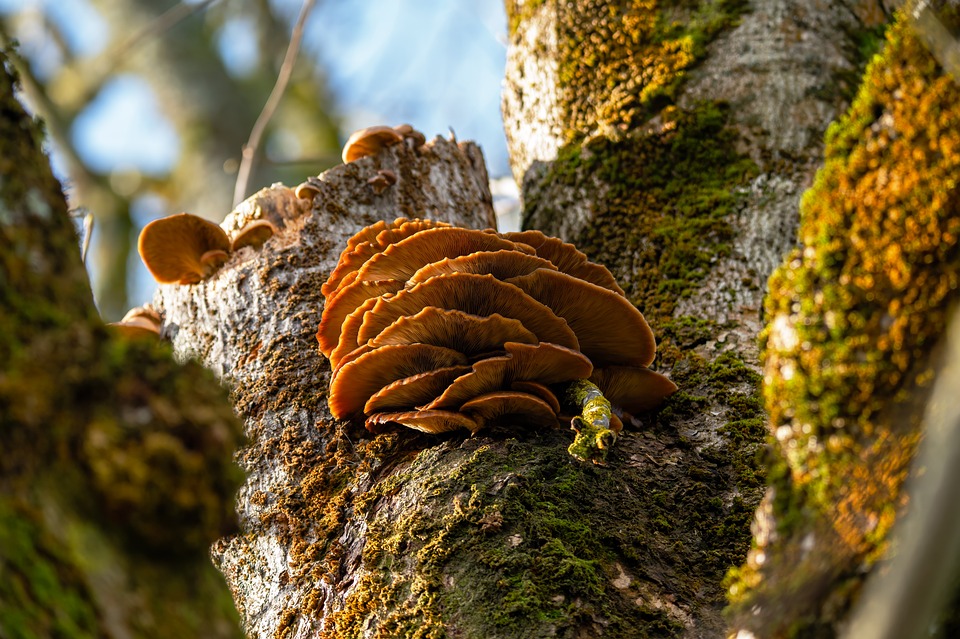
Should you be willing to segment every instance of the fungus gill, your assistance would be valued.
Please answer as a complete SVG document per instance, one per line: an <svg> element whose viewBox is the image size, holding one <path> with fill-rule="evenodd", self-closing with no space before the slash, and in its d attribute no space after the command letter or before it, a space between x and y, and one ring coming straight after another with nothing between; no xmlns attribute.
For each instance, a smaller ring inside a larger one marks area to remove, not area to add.
<svg viewBox="0 0 960 639"><path fill-rule="evenodd" d="M655 407L677 388L669 379L647 368L655 354L654 337L642 314L630 303L605 267L591 262L573 246L535 231L503 234L458 228L429 220L398 219L368 226L349 240L334 271L321 289L326 302L317 336L322 353L330 359L333 370L328 405L337 419L364 419L368 429L377 432L391 423L431 433L468 429L472 434L492 423L558 427L565 419L578 434L569 451L577 458L602 461L623 425L617 411L637 412Z"/></svg>

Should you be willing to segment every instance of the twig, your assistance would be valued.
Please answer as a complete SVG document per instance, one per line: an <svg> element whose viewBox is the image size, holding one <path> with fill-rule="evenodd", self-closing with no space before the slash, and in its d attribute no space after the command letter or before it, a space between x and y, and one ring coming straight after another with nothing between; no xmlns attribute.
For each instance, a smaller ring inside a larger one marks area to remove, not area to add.
<svg viewBox="0 0 960 639"><path fill-rule="evenodd" d="M249 139L242 149L242 155L234 195L234 207L245 198L253 168L255 157L265 130L279 104L293 71L302 38L304 24L316 0L304 0L300 13L293 29L290 41L275 84L266 102L251 131Z"/></svg>
<svg viewBox="0 0 960 639"><path fill-rule="evenodd" d="M95 222L95 216L89 212L84 216L83 225L84 234L81 249L81 257L82 261L86 266L87 259L87 255L91 240Z"/></svg>

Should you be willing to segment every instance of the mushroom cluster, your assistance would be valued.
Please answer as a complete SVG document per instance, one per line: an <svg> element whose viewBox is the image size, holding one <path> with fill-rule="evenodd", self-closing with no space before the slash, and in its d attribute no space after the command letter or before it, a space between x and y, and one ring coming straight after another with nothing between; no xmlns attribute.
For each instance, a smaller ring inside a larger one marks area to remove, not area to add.
<svg viewBox="0 0 960 639"><path fill-rule="evenodd" d="M512 417L532 425L557 426L564 410L557 396L570 381L590 379L612 404L629 413L653 408L677 388L669 379L646 368L655 356L655 339L642 314L628 301L607 268L591 262L572 245L535 231L504 233L464 229L431 220L398 218L393 223L377 222L350 238L335 269L321 289L326 301L316 339L333 368L328 403L333 416L343 419L364 418L367 428L376 431L390 423L433 433L465 428L474 433L485 425ZM614 417L609 428L618 432L621 423Z"/></svg>
<svg viewBox="0 0 960 639"><path fill-rule="evenodd" d="M138 248L141 259L158 283L195 284L208 277L227 261L229 254L247 246L258 248L277 231L273 223L264 219L249 221L240 229L230 235L220 226L190 213L181 213L155 220L144 227L139 237Z"/></svg>

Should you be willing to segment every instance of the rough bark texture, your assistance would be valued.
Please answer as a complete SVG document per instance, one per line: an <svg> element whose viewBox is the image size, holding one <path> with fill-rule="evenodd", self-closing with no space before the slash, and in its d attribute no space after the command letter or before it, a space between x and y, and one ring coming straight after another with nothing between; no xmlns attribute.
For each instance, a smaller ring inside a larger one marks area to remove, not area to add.
<svg viewBox="0 0 960 639"><path fill-rule="evenodd" d="M657 580L689 614L683 633L689 636L722 636L723 567L697 562L688 549L714 555L730 569L742 561L749 545L748 520L733 514L757 506L763 474L755 454L764 440L756 346L764 281L794 242L799 195L812 178L824 130L843 104L863 58L852 37L880 24L885 16L874 3L832 3L827 7L797 0L754 3L683 3L531 2L513 5L514 27L503 107L515 174L523 180L524 224L566 238L609 267L651 322L660 342L659 370L669 372L681 390L644 429L661 437L680 471L694 477L706 461L711 469L701 490L728 520L722 535L704 538L699 527L679 518L670 522L679 541L661 561L677 567L675 580ZM684 508L697 508L688 483L650 467L659 492ZM657 579L658 565L638 566L631 586ZM620 25L634 25L634 33L618 34Z"/></svg>
<svg viewBox="0 0 960 639"><path fill-rule="evenodd" d="M261 250L243 249L212 278L196 286L162 286L156 301L165 314L165 330L179 352L195 356L230 382L236 407L245 420L249 444L240 458L249 478L238 499L244 534L219 541L214 556L227 577L250 636L352 636L365 624L387 623L402 612L401 601L373 600L370 580L382 570L371 526L398 526L390 535L411 534L395 516L413 517L417 508L434 509L421 482L435 482L443 465L458 466L436 450L458 457L463 455L452 443L395 433L375 437L332 420L325 403L330 367L317 348L315 335L324 303L319 287L332 269L349 236L374 220L424 216L482 229L495 224L485 167L477 146L438 139L416 151L401 144L375 156L332 169L313 182L321 192L311 201L297 200L290 189L279 185L256 195L234 212L232 218L270 217L283 228ZM423 540L414 540L404 552L398 552L392 578L407 585L425 577L412 563ZM419 462L427 466L412 482L397 479L420 449L440 457ZM379 195L367 181L383 168L394 171L399 181ZM414 606L420 593L414 592L407 605Z"/></svg>
<svg viewBox="0 0 960 639"><path fill-rule="evenodd" d="M957 258L960 200L955 180L960 160L960 90L918 39L912 25L901 16L889 29L885 49L871 64L859 93L848 113L827 134L826 163L802 203L801 244L771 278L767 309L770 321L764 335L766 400L779 459L772 468L772 489L758 516L756 546L735 587L737 624L759 636L836 636L870 569L888 551L891 528L909 500L902 487L923 431L927 397L942 365L939 343L946 330L960 275ZM952 30L958 26L956 8L948 7L942 18Z"/></svg>
<svg viewBox="0 0 960 639"><path fill-rule="evenodd" d="M230 457L239 437L239 426L224 391L210 373L195 364L176 365L168 348L152 342L126 341L110 333L97 316L66 201L41 149L41 128L28 118L14 96L14 83L0 54L0 305L0 452L0 635L7 637L103 637L240 636L228 592L205 553L210 542L236 527L231 500L241 476Z"/></svg>

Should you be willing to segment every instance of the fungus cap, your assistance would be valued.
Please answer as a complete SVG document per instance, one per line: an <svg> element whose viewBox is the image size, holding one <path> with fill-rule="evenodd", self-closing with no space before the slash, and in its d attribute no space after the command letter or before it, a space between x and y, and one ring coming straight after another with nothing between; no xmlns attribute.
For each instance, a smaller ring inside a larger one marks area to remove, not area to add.
<svg viewBox="0 0 960 639"><path fill-rule="evenodd" d="M537 232L501 235L494 230L475 231L426 220L397 219L393 222L376 222L351 237L322 290L327 300L317 337L334 370L328 400L332 413L340 418L365 415L368 430L378 430L390 422L433 433L462 428L475 432L489 422L516 414L516 422L557 425L562 406L550 386L592 377L600 388L610 390L609 399L629 411L655 404L676 388L668 379L645 368L656 354L653 334L642 315L622 294L609 272L571 245ZM623 426L617 414L610 417L610 429L617 433Z"/></svg>
<svg viewBox="0 0 960 639"><path fill-rule="evenodd" d="M208 276L226 261L230 247L229 238L221 226L186 212L155 220L144 227L139 236L138 250L142 260L157 282L162 283L194 284Z"/></svg>
<svg viewBox="0 0 960 639"><path fill-rule="evenodd" d="M643 315L625 298L610 290L555 270L540 269L530 274L511 278L507 282L516 286L533 298L552 309L557 316L563 318L576 335L580 349L597 366L612 364L647 366L654 360L656 349L654 336Z"/></svg>
<svg viewBox="0 0 960 639"><path fill-rule="evenodd" d="M368 343L373 346L410 343L421 343L447 347L463 353L469 357L502 349L504 342L537 343L537 337L518 320L505 317L495 313L488 316L475 315L456 310L448 310L430 306L413 315L399 317Z"/></svg>
<svg viewBox="0 0 960 639"><path fill-rule="evenodd" d="M397 292L403 288L405 282L393 280L376 282L356 281L338 290L335 295L327 300L322 314L317 336L321 351L328 358L335 347L339 344L342 326L348 316L352 313L368 299L378 297L385 294Z"/></svg>
<svg viewBox="0 0 960 639"><path fill-rule="evenodd" d="M519 380L511 383L510 389L537 396L551 407L555 414L560 414L561 410L561 406L559 401L555 394L545 385L539 382L528 380Z"/></svg>
<svg viewBox="0 0 960 639"><path fill-rule="evenodd" d="M572 244L564 242L557 238L550 237L537 230L529 230L518 232L509 232L502 235L509 240L529 246L535 251L538 256L548 260L561 272L608 289L622 296L624 292L606 267L589 261L586 255L580 251Z"/></svg>
<svg viewBox="0 0 960 639"><path fill-rule="evenodd" d="M376 413L367 418L366 423L368 429L375 432L379 431L381 426L394 423L427 433L436 434L465 428L474 434L481 426L469 417L459 412L435 410L427 411L416 411L385 413Z"/></svg>
<svg viewBox="0 0 960 639"><path fill-rule="evenodd" d="M539 341L557 344L573 349L579 348L576 336L564 320L559 317L548 307L534 299L512 284L499 281L491 275L476 275L462 272L434 277L409 289L403 289L391 297L378 299L371 310L365 314L358 333L358 345L374 338L401 316L412 315L429 306L453 310L459 310L469 314L484 316L495 314L519 320L526 329L534 333Z"/></svg>
<svg viewBox="0 0 960 639"><path fill-rule="evenodd" d="M250 221L232 237L231 250L236 251L244 247L260 248L265 242L277 232L276 226L268 220L260 220Z"/></svg>
<svg viewBox="0 0 960 639"><path fill-rule="evenodd" d="M507 388L515 381L534 381L544 384L568 382L589 377L593 368L589 360L578 351L554 344L542 342L536 345L508 343L504 344L506 355L487 358L472 363L472 372L457 378L439 397L420 408L432 409L436 408L457 409L471 399L484 394Z"/></svg>
<svg viewBox="0 0 960 639"><path fill-rule="evenodd" d="M365 315L381 299L373 296L362 304L346 318L341 326L341 330L339 340L336 346L328 356L332 367L337 368L343 358L361 346L357 337Z"/></svg>
<svg viewBox="0 0 960 639"><path fill-rule="evenodd" d="M408 287L433 277L457 272L477 274L489 274L502 281L515 277L529 274L538 269L556 270L555 266L546 259L513 250L501 250L495 251L480 251L453 258L447 258L427 264L416 271L408 280Z"/></svg>
<svg viewBox="0 0 960 639"><path fill-rule="evenodd" d="M411 220L407 218L397 218L391 223L380 221L364 228L348 240L347 245L340 255L337 265L321 288L321 292L325 297L336 291L350 274L355 273L371 258L385 249L389 245L425 229L450 226L448 224L431 220Z"/></svg>
<svg viewBox="0 0 960 639"><path fill-rule="evenodd" d="M676 392L677 386L668 378L647 368L614 366L595 369L589 378L600 389L611 404L631 413L653 409L660 405L665 398Z"/></svg>
<svg viewBox="0 0 960 639"><path fill-rule="evenodd" d="M358 278L368 280L398 279L407 280L420 268L443 259L462 256L481 251L495 251L502 250L517 251L522 250L518 245L495 235L476 230L451 227L441 227L421 231L388 246L381 252L374 256L360 268Z"/></svg>
<svg viewBox="0 0 960 639"><path fill-rule="evenodd" d="M402 124L395 127L395 131L401 135L405 140L409 140L412 144L414 148L418 148L424 145L426 141L425 135L421 132L417 130L410 124Z"/></svg>
<svg viewBox="0 0 960 639"><path fill-rule="evenodd" d="M159 337L162 321L160 314L149 304L129 310L119 322L107 324L124 337L150 337L155 338Z"/></svg>
<svg viewBox="0 0 960 639"><path fill-rule="evenodd" d="M343 148L342 157L344 163L349 163L364 157L377 154L384 148L402 142L403 136L391 127L385 126L373 126L354 132L348 139Z"/></svg>
<svg viewBox="0 0 960 639"><path fill-rule="evenodd" d="M364 407L364 413L368 415L387 410L395 411L400 410L415 410L417 406L428 403L437 397L457 378L471 371L471 366L451 366L437 369L398 380L382 388L369 398Z"/></svg>

